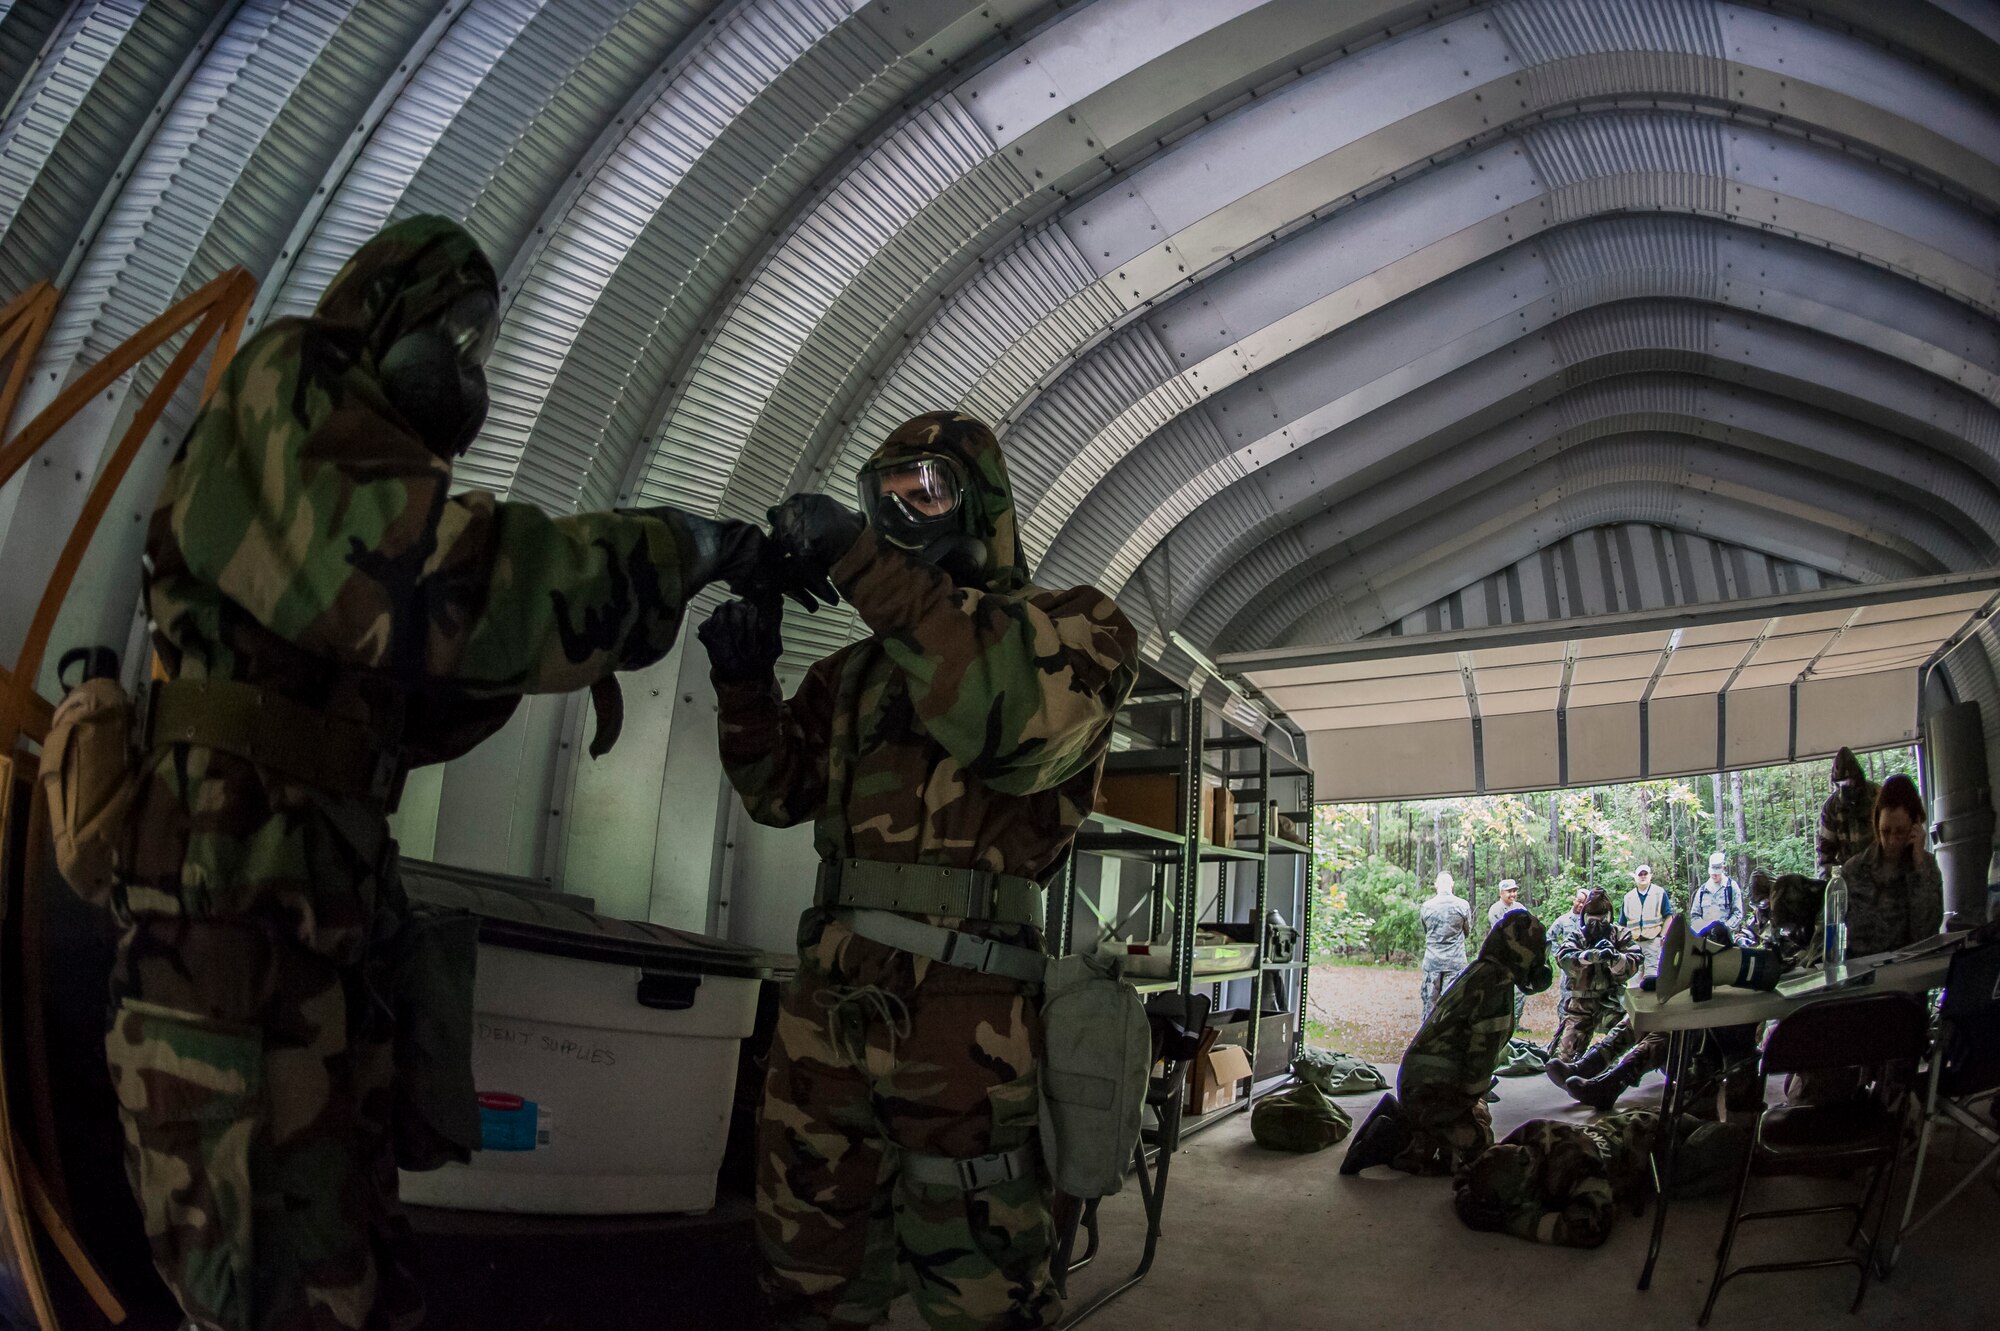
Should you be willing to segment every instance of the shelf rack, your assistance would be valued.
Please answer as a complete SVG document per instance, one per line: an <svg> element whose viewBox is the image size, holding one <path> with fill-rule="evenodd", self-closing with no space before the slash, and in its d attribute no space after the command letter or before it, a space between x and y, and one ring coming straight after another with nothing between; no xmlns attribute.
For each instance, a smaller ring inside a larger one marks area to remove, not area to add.
<svg viewBox="0 0 2000 1331"><path fill-rule="evenodd" d="M1286 1062L1296 1055L1304 1040L1313 885L1312 772L1266 734L1253 734L1224 710L1207 707L1200 695L1148 670L1118 719L1117 730L1132 744L1107 760L1107 771L1173 773L1179 782L1179 830L1167 830L1099 813L1086 816L1057 892L1051 893L1048 936L1050 949L1061 956L1075 950L1080 903L1102 935L1172 940L1172 958L1168 976L1134 981L1142 993L1210 991L1214 1010L1245 1007L1251 1015L1244 1041L1254 1068L1266 996L1282 992L1297 1020ZM1214 866L1215 893L1209 919L1254 924L1257 965L1213 974L1194 974L1191 959L1202 918L1204 869ZM1092 858L1150 865L1150 883L1127 910L1116 904L1108 914L1078 893L1077 862ZM1203 837L1203 777L1228 785L1246 801L1237 812L1256 811L1256 832L1218 844ZM1299 932L1296 959L1286 963L1263 963L1269 943L1265 921L1273 905ZM1186 1118L1184 1132L1248 1108L1280 1078L1259 1080L1254 1073L1236 1101L1217 1112ZM1272 819L1273 786L1288 786L1292 801L1286 814L1306 834L1304 842L1280 838ZM1238 1003L1224 1003L1229 986L1241 984Z"/></svg>

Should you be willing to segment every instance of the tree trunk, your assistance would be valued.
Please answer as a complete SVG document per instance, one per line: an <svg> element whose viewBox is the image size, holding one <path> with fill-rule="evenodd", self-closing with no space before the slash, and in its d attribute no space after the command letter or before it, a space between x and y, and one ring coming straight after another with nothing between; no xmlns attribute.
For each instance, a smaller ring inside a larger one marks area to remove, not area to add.
<svg viewBox="0 0 2000 1331"><path fill-rule="evenodd" d="M1380 858L1381 850L1382 805L1378 803L1371 808L1370 850L1371 856Z"/></svg>
<svg viewBox="0 0 2000 1331"><path fill-rule="evenodd" d="M1743 796L1742 772L1733 770L1730 774L1731 797L1733 809L1735 839L1738 847L1736 880L1740 883L1748 877L1747 861L1748 857L1747 840Z"/></svg>
<svg viewBox="0 0 2000 1331"><path fill-rule="evenodd" d="M1716 848L1720 848L1726 825L1722 775L1719 770L1711 776L1714 812L1714 825Z"/></svg>

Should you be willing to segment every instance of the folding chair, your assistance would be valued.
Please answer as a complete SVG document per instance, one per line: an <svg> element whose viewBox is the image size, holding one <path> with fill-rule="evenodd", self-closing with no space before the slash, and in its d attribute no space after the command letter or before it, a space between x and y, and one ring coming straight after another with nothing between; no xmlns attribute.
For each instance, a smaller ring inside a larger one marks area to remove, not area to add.
<svg viewBox="0 0 2000 1331"><path fill-rule="evenodd" d="M1995 1124L1978 1118L1975 1106L1984 1099L1990 1116L1995 1092L2000 1090L2000 943L1961 950L1951 961L1941 1008L1939 1037L1931 1058L1923 1104L1923 1120L1909 1189L1898 1231L1883 1271L1885 1277L1892 1271L1907 1237L1929 1222L1980 1177L1990 1177L2000 1164L2000 1134ZM1941 1125L1961 1127L1989 1145L1982 1158L1920 1216L1912 1221L1935 1129Z"/></svg>
<svg viewBox="0 0 2000 1331"><path fill-rule="evenodd" d="M1883 1105L1877 1096L1858 1093L1833 1103L1789 1106L1768 1110L1758 1118L1751 1148L1740 1167L1734 1197L1719 1248L1715 1272L1698 1324L1706 1327L1722 1287L1735 1276L1856 1265L1862 1272L1851 1312L1862 1304L1887 1214L1901 1142L1901 1104ZM1811 1002L1773 1024L1760 1065L1764 1077L1916 1061L1923 1055L1929 1021L1924 1003L1906 993L1884 993ZM1744 1220L1782 1218L1852 1211L1856 1219L1843 1255L1727 1268L1739 1224ZM1743 1211L1751 1176L1819 1172L1828 1166L1869 1167L1868 1181L1859 1201L1751 1212ZM1881 1198L1865 1254L1854 1253L1869 1207Z"/></svg>
<svg viewBox="0 0 2000 1331"><path fill-rule="evenodd" d="M1153 996L1146 1001L1155 1061L1161 1073L1149 1079L1146 1103L1154 1112L1157 1126L1143 1130L1134 1150L1133 1169L1146 1219L1146 1231L1140 1261L1131 1275L1074 1313L1062 1325L1068 1331L1141 1281L1150 1270L1159 1242L1171 1157L1178 1148L1188 1064L1197 1055L1210 1014L1211 998L1205 994L1185 996L1170 993ZM1098 1210L1101 1197L1076 1203L1075 1199L1059 1198L1062 1221L1053 1263L1059 1292L1067 1297L1068 1277L1097 1258L1100 1239ZM1073 1255L1079 1227L1088 1235L1083 1255Z"/></svg>

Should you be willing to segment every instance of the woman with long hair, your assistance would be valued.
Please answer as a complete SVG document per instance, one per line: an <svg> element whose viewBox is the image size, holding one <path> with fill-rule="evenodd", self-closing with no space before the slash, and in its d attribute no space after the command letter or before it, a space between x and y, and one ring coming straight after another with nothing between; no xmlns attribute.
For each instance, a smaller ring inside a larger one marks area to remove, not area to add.
<svg viewBox="0 0 2000 1331"><path fill-rule="evenodd" d="M1914 781L1900 773L1883 780L1875 798L1872 816L1875 842L1840 866L1848 895L1848 955L1861 956L1903 948L1939 931L1944 915L1941 873L1926 846L1926 810Z"/></svg>

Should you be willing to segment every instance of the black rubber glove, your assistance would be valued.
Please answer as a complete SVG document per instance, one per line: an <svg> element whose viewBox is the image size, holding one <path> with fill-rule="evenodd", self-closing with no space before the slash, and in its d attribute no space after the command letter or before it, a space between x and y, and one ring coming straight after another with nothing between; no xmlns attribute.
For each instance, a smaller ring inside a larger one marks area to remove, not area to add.
<svg viewBox="0 0 2000 1331"><path fill-rule="evenodd" d="M686 598L691 599L709 583L722 581L735 596L762 599L777 595L781 585L781 556L764 532L753 524L739 521L711 519L668 506L622 510L668 523L688 558L682 571Z"/></svg>
<svg viewBox="0 0 2000 1331"><path fill-rule="evenodd" d="M781 611L776 600L760 604L740 599L723 602L696 631L711 660L711 678L718 683L756 683L772 677L783 647L780 632Z"/></svg>
<svg viewBox="0 0 2000 1331"><path fill-rule="evenodd" d="M795 494L767 512L773 541L784 557L788 592L819 597L831 606L838 598L828 575L832 566L848 553L867 525L861 515L823 494Z"/></svg>

